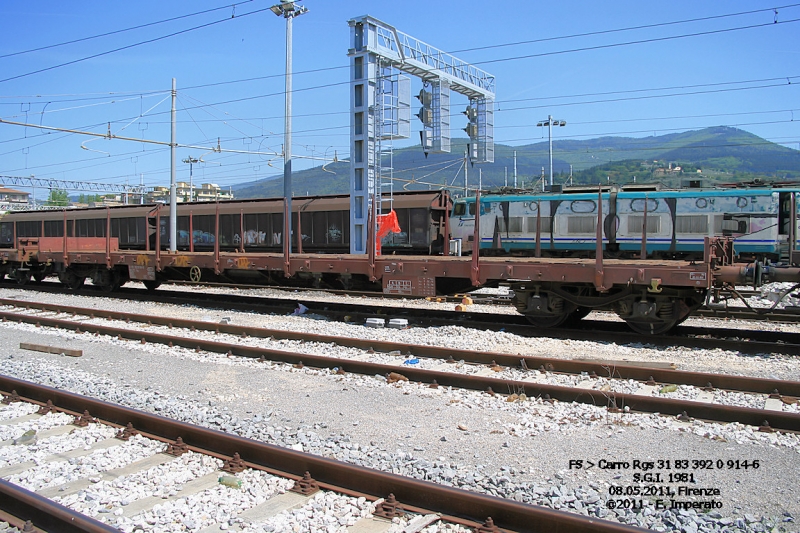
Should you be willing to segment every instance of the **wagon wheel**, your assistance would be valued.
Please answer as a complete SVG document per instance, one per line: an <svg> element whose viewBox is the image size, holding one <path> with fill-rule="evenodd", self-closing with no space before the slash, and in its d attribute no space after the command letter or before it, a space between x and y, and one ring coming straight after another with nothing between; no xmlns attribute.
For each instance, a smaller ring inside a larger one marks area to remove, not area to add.
<svg viewBox="0 0 800 533"><path fill-rule="evenodd" d="M71 290L78 290L83 286L85 281L85 277L79 276L72 270L68 270L65 272L59 274L59 278L61 282Z"/></svg>
<svg viewBox="0 0 800 533"><path fill-rule="evenodd" d="M197 265L191 267L190 272L190 277L191 281L196 283L200 281L202 275L201 270Z"/></svg>
<svg viewBox="0 0 800 533"><path fill-rule="evenodd" d="M571 312L569 318L569 322L571 325L575 325L581 322L581 320L587 316L591 313L592 309L588 307L578 307L573 311Z"/></svg>
<svg viewBox="0 0 800 533"><path fill-rule="evenodd" d="M25 270L15 269L13 272L13 277L19 285L25 285L29 283L31 279L31 273L29 270Z"/></svg>
<svg viewBox="0 0 800 533"><path fill-rule="evenodd" d="M93 282L101 288L105 292L112 292L118 290L121 286L119 273L113 270L101 270L93 281Z"/></svg>
<svg viewBox="0 0 800 533"><path fill-rule="evenodd" d="M161 282L156 280L144 280L143 283L147 290L151 292L156 290L161 284Z"/></svg>
<svg viewBox="0 0 800 533"><path fill-rule="evenodd" d="M37 282L41 282L45 279L46 275L42 272L36 272L38 273L34 273L32 277Z"/></svg>

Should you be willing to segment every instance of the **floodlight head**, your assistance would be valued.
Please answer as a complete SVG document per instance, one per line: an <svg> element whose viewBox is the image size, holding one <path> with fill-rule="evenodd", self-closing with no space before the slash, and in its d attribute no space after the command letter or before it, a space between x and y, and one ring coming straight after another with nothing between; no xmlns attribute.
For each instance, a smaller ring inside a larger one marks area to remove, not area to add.
<svg viewBox="0 0 800 533"><path fill-rule="evenodd" d="M269 8L276 16L283 16L286 18L294 17L305 13L309 10L304 6L298 5L293 1L284 1Z"/></svg>
<svg viewBox="0 0 800 533"><path fill-rule="evenodd" d="M540 122L535 126L540 127L541 127L545 125L543 122Z"/></svg>
<svg viewBox="0 0 800 533"><path fill-rule="evenodd" d="M566 126L566 121L560 121L559 126Z"/></svg>

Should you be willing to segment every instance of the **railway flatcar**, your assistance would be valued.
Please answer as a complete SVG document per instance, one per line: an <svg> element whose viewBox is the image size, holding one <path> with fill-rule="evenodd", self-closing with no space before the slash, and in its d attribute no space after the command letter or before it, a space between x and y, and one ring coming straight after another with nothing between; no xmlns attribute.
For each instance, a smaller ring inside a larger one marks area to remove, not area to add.
<svg viewBox="0 0 800 533"><path fill-rule="evenodd" d="M739 258L778 261L787 261L792 238L797 250L798 212L792 213L792 196L800 192L799 187L750 187L670 189L642 185L601 188L575 187L556 193L529 193L491 194L480 197L480 254L535 255L537 248L542 256L563 257L585 257L595 254L598 219L598 200L603 213L602 234L605 258L639 258L644 245L647 258L701 260L705 237L729 237L733 239L735 253ZM452 239L461 241L461 250L470 253L474 248L473 240L476 208L475 197L455 199L450 223Z"/></svg>
<svg viewBox="0 0 800 533"><path fill-rule="evenodd" d="M170 207L164 203L93 208L9 213L0 220L0 249L38 250L49 249L85 250L164 251L170 249ZM184 252L280 253L283 249L283 200L279 198L230 201L180 203L177 207L177 251ZM401 232L391 233L382 240L382 253L427 255L441 253L444 245L448 216L451 206L447 191L398 192L383 199L383 208L396 213ZM349 195L295 197L292 203L293 251L308 253L350 253ZM113 290L126 281L126 269L99 268L95 265L74 265L54 266L52 262L34 262L0 264L0 275L12 277L22 284L56 274L68 286L79 287L88 277L96 284Z"/></svg>

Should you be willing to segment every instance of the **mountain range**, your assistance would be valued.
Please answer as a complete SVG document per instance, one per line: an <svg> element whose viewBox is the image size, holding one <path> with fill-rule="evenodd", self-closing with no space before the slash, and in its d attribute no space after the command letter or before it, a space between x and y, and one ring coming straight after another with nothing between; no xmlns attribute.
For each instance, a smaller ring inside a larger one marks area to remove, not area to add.
<svg viewBox="0 0 800 533"><path fill-rule="evenodd" d="M769 181L800 180L800 151L776 144L743 130L730 127L712 127L699 130L642 138L604 137L586 140L553 140L554 183L563 184L572 176L572 184L649 182L658 181L674 187L687 179L701 179L706 186L717 182L750 181L756 178ZM424 154L419 145L395 150L391 156L391 181L396 189L415 190L446 187L452 189L464 188L464 156L468 139L452 139L451 153ZM480 182L483 189L513 184L514 156L516 151L517 183L519 187L534 187L549 170L548 141L519 146L495 144L495 163L467 165L469 189L474 189ZM348 194L350 162L340 161L292 173L294 195ZM283 195L282 173L271 177L233 187L236 198L274 197ZM388 175L389 156L383 156L384 175Z"/></svg>

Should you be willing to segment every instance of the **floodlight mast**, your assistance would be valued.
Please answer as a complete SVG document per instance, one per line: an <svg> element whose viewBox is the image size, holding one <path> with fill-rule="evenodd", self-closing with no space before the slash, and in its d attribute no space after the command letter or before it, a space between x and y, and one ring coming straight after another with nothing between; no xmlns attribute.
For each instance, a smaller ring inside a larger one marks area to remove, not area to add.
<svg viewBox="0 0 800 533"><path fill-rule="evenodd" d="M566 126L566 121L559 120L553 119L552 115L548 115L548 119L544 121L537 123L537 127L548 126L549 148L549 168L550 172L549 181L549 185L552 189L553 183L553 160L552 137L552 126Z"/></svg>
<svg viewBox="0 0 800 533"><path fill-rule="evenodd" d="M170 186L170 211L169 222L170 226L169 243L169 249L170 253L176 253L177 249L177 200L176 196L177 192L176 175L177 140L176 133L176 100L177 96L176 79L172 78L171 101L171 136L170 151L171 155ZM160 233L162 228L157 228L156 231Z"/></svg>
<svg viewBox="0 0 800 533"><path fill-rule="evenodd" d="M292 191L292 154L291 150L292 134L292 19L307 12L307 8L294 1L287 1L274 5L270 9L275 15L284 17L286 21L286 63L285 86L285 119L284 142L284 195L287 207L288 216L284 219L284 242L288 242L288 249L291 253L292 243L292 211L291 207Z"/></svg>

